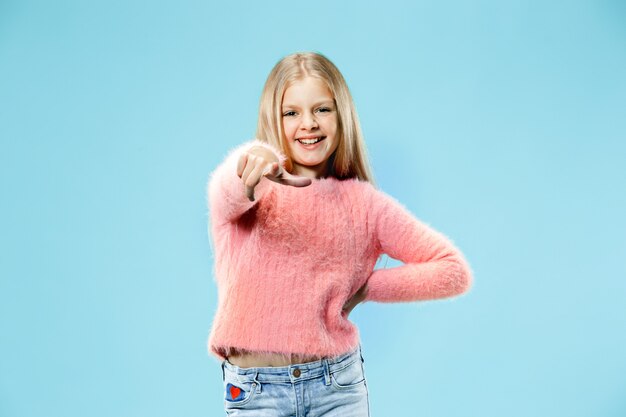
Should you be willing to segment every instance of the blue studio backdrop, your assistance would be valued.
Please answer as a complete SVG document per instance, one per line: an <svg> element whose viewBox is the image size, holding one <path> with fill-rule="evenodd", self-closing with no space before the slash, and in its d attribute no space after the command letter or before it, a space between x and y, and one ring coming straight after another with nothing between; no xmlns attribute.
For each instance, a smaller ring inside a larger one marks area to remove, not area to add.
<svg viewBox="0 0 626 417"><path fill-rule="evenodd" d="M220 363L207 352L206 343L217 301L207 223L206 184L209 174L232 147L254 136L260 91L271 68L282 57L295 51L320 51L341 69L353 94L378 185L424 221L451 238L468 258L476 277L471 292L459 298L413 303L359 305L349 317L360 328L372 415L431 417L626 416L626 123L626 3L619 1L389 1L368 5L364 2L59 1L3 0L0 5L0 417L224 416ZM394 267L400 261L386 258L377 267Z"/></svg>

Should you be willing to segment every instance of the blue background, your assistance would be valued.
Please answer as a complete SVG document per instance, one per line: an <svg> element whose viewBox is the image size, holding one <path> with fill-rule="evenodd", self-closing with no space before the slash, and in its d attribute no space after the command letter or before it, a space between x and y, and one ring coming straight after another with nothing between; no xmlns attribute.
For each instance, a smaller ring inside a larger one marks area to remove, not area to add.
<svg viewBox="0 0 626 417"><path fill-rule="evenodd" d="M311 49L325 54L341 69L353 93L379 187L406 205L418 217L451 238L466 255L476 275L472 292L454 299L395 304L368 303L357 307L350 316L360 329L373 416L626 416L626 4L621 1L388 1L368 7L361 2L273 2L27 1L5 0L0 3L0 416L223 416L220 363L205 351L217 299L207 227L206 180L229 149L254 135L259 95L268 72L283 55ZM399 265L397 260L385 259L378 267Z"/></svg>

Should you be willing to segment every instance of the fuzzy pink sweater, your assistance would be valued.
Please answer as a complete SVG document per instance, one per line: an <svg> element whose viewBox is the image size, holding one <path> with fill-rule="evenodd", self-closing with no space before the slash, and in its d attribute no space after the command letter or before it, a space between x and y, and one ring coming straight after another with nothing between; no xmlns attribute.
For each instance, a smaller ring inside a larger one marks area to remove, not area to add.
<svg viewBox="0 0 626 417"><path fill-rule="evenodd" d="M375 188L371 183L355 179L339 180L333 177L314 179L311 185L299 188L280 184L263 177L254 190L255 202L248 200L242 180L237 176L236 166L240 153L255 145L265 146L276 154L284 167L285 154L270 145L255 139L232 149L222 163L211 173L208 183L209 227L214 255L214 270L218 291L218 305L208 340L208 350L221 361L237 350L274 353L334 356L347 352L356 347L360 341L358 328L342 312L343 304L367 282L369 290L365 301L404 302L451 297L468 291L473 279L470 267L463 255L448 238L417 219L398 201ZM387 269L372 269L383 252L405 264Z"/></svg>

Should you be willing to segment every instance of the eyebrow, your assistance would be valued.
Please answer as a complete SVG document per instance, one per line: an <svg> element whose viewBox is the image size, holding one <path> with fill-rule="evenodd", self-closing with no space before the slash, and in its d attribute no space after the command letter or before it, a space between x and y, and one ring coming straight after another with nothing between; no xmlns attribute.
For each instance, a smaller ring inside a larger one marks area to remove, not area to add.
<svg viewBox="0 0 626 417"><path fill-rule="evenodd" d="M322 100L315 103L314 103L313 107L320 106L318 105L328 104L333 105L335 104L333 99L325 99L327 100ZM284 104L283 103L282 108L298 108L298 106L293 104Z"/></svg>

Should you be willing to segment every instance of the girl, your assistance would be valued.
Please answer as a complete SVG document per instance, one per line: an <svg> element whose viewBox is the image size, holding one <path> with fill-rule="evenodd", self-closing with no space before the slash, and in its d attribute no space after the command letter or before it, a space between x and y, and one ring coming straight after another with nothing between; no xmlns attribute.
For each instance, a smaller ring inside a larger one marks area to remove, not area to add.
<svg viewBox="0 0 626 417"><path fill-rule="evenodd" d="M347 318L352 309L362 301L403 302L450 297L466 292L472 284L472 272L463 255L448 238L414 217L402 204L375 187L354 104L344 78L334 64L319 53L295 53L279 61L270 73L261 96L256 138L235 148L211 174L208 189L211 233L215 257L215 277L218 288L218 306L209 337L209 351L221 361L224 386L224 405L228 416L275 416L346 417L369 416L369 402L358 328ZM384 253L405 263L399 267L373 270L378 258Z"/></svg>

